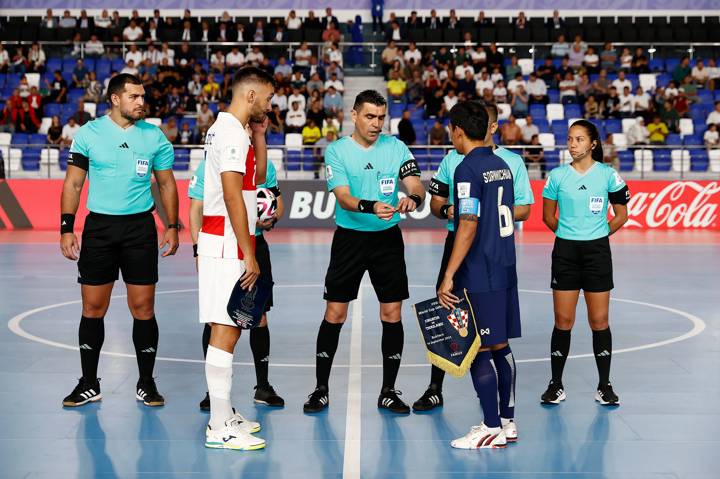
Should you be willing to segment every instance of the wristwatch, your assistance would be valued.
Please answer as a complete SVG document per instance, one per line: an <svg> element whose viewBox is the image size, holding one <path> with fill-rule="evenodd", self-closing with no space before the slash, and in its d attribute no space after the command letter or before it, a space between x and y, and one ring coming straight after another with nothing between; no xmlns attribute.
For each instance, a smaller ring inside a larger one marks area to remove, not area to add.
<svg viewBox="0 0 720 479"><path fill-rule="evenodd" d="M179 231L181 228L181 224L179 223L175 223L173 224L169 224L167 225L167 229L175 228L176 229Z"/></svg>

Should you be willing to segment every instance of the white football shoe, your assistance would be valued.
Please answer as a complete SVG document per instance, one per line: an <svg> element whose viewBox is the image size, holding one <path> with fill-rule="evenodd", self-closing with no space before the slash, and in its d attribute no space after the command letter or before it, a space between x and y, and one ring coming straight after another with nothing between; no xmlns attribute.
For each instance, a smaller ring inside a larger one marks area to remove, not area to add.
<svg viewBox="0 0 720 479"><path fill-rule="evenodd" d="M484 423L472 427L469 433L464 436L451 441L452 448L465 449L498 448L505 448L507 444L505 433L501 427L491 428L487 427Z"/></svg>

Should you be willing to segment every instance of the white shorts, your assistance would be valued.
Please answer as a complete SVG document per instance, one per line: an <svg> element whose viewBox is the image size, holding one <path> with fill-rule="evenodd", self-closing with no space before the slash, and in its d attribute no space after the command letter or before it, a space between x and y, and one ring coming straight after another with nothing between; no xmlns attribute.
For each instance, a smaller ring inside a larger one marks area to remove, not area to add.
<svg viewBox="0 0 720 479"><path fill-rule="evenodd" d="M198 256L199 293L199 322L204 323L214 323L232 326L236 326L227 313L227 304L233 289L237 281L245 272L245 264L243 260L239 259Z"/></svg>

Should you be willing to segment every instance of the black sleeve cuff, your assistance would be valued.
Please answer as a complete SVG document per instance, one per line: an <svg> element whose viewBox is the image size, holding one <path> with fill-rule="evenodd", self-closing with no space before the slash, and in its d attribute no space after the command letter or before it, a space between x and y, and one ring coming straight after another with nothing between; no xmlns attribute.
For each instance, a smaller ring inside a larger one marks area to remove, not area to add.
<svg viewBox="0 0 720 479"><path fill-rule="evenodd" d="M625 205L629 202L630 198L630 193L626 184L624 187L617 191L608 193L608 198L610 203L612 204Z"/></svg>
<svg viewBox="0 0 720 479"><path fill-rule="evenodd" d="M86 156L76 152L71 152L69 155L67 164L70 166L74 166L82 169L86 171L89 169L89 158Z"/></svg>

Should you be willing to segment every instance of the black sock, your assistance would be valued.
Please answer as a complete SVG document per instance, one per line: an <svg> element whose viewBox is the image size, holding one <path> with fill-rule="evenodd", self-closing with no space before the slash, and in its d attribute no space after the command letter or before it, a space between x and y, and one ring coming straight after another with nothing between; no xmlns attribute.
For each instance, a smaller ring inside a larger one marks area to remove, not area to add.
<svg viewBox="0 0 720 479"><path fill-rule="evenodd" d="M404 341L404 332L402 324L400 321L393 323L381 321L382 327L382 334L381 347L383 359L383 389L387 388L394 389L396 379L398 374L401 361Z"/></svg>
<svg viewBox="0 0 720 479"><path fill-rule="evenodd" d="M316 375L317 387L323 387L328 388L329 378L333 360L338 346L340 332L344 323L335 324L327 322L324 318L318 332L316 347Z"/></svg>
<svg viewBox="0 0 720 479"><path fill-rule="evenodd" d="M571 334L571 330L561 330L554 327L551 339L551 362L552 380L556 383L562 383L563 370L570 350Z"/></svg>
<svg viewBox="0 0 720 479"><path fill-rule="evenodd" d="M431 381L430 386L434 388L435 390L440 391L442 390L443 381L445 376L445 372L441 369L434 365L431 365Z"/></svg>
<svg viewBox="0 0 720 479"><path fill-rule="evenodd" d="M132 337L136 352L136 356L138 365L140 380L151 380L153 377L153 370L158 346L159 332L157 322L154 315L150 320L142 320L134 319Z"/></svg>
<svg viewBox="0 0 720 479"><path fill-rule="evenodd" d="M268 372L270 348L270 338L269 329L266 325L265 327L255 327L250 330L250 337L249 341L254 361L257 384L257 386L265 386L269 385L268 380Z"/></svg>
<svg viewBox="0 0 720 479"><path fill-rule="evenodd" d="M203 357L206 358L211 334L211 327L209 323L206 323L203 330L202 339Z"/></svg>
<svg viewBox="0 0 720 479"><path fill-rule="evenodd" d="M83 378L89 382L94 382L97 378L97 372L100 353L104 340L104 318L89 318L82 315L78 335L81 360L81 365Z"/></svg>
<svg viewBox="0 0 720 479"><path fill-rule="evenodd" d="M499 410L501 418L510 419L514 419L515 395L516 371L516 365L513 353L509 345L501 349L491 351L492 359L496 369L499 398Z"/></svg>
<svg viewBox="0 0 720 479"><path fill-rule="evenodd" d="M612 337L610 329L608 327L607 329L598 331L593 330L593 348L599 376L599 383L602 385L609 383L610 368L612 355Z"/></svg>

